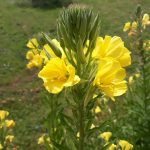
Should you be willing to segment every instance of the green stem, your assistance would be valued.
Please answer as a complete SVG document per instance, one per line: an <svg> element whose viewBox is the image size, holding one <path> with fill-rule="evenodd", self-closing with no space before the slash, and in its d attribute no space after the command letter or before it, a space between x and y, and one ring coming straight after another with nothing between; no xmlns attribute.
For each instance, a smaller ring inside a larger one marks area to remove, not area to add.
<svg viewBox="0 0 150 150"><path fill-rule="evenodd" d="M79 134L80 132L79 136L80 134L79 141L79 150L84 150L84 104L82 101L79 107Z"/></svg>
<svg viewBox="0 0 150 150"><path fill-rule="evenodd" d="M146 84L146 80L145 67L146 63L145 59L146 61L145 56L145 50L143 48L143 33L142 24L140 20L140 17L139 19L139 23L138 34L139 32L138 36L139 40L139 44L138 49L140 53L141 65L141 70L143 77L143 88L144 98L145 110L146 112L147 104L147 91L146 86L147 82Z"/></svg>

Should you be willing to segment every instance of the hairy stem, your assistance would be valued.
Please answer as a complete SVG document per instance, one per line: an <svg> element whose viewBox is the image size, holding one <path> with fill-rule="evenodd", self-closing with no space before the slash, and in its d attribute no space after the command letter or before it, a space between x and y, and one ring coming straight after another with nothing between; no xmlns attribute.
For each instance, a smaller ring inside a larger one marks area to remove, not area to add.
<svg viewBox="0 0 150 150"><path fill-rule="evenodd" d="M146 63L145 54L145 50L143 48L143 34L142 23L143 22L139 21L138 36L139 42L138 49L140 53L139 52L140 56L141 66L141 70L143 78L143 89L144 97L145 109L146 111L147 103L147 94L146 83L147 85L146 80L145 67Z"/></svg>
<svg viewBox="0 0 150 150"><path fill-rule="evenodd" d="M79 136L80 134L79 141L79 150L84 150L84 104L82 101L79 107Z"/></svg>

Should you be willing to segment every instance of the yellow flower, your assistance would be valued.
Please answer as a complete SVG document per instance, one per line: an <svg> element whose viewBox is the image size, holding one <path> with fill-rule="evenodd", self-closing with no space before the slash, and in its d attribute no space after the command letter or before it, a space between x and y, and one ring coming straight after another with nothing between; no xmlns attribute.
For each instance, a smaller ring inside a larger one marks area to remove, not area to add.
<svg viewBox="0 0 150 150"><path fill-rule="evenodd" d="M0 150L4 149L3 148L2 144L0 144Z"/></svg>
<svg viewBox="0 0 150 150"><path fill-rule="evenodd" d="M8 111L0 110L0 120L4 120L9 114L9 112Z"/></svg>
<svg viewBox="0 0 150 150"><path fill-rule="evenodd" d="M137 78L141 77L140 76L140 73L136 73L135 76Z"/></svg>
<svg viewBox="0 0 150 150"><path fill-rule="evenodd" d="M110 150L115 150L117 146L115 144L111 144L109 148L107 149Z"/></svg>
<svg viewBox="0 0 150 150"><path fill-rule="evenodd" d="M93 99L97 97L98 95L97 94L93 94Z"/></svg>
<svg viewBox="0 0 150 150"><path fill-rule="evenodd" d="M128 81L130 85L134 82L133 76L130 76L129 79L129 81Z"/></svg>
<svg viewBox="0 0 150 150"><path fill-rule="evenodd" d="M31 62L30 62L25 66L29 69L32 69L34 66L35 65Z"/></svg>
<svg viewBox="0 0 150 150"><path fill-rule="evenodd" d="M79 138L80 137L80 133L78 132L77 131L76 137Z"/></svg>
<svg viewBox="0 0 150 150"><path fill-rule="evenodd" d="M45 140L48 142L50 147L53 146L49 143L51 143L51 141L49 137L46 138L46 134L42 134L38 139L37 142L39 145L43 145L45 142Z"/></svg>
<svg viewBox="0 0 150 150"><path fill-rule="evenodd" d="M38 54L36 54L33 58L31 62L35 65L34 66L38 67L42 66L43 61L42 57Z"/></svg>
<svg viewBox="0 0 150 150"><path fill-rule="evenodd" d="M144 46L142 46L146 49L144 50L150 51L150 40L149 40L145 42L144 41Z"/></svg>
<svg viewBox="0 0 150 150"><path fill-rule="evenodd" d="M123 30L125 32L129 30L131 26L131 24L132 23L129 22L125 23Z"/></svg>
<svg viewBox="0 0 150 150"><path fill-rule="evenodd" d="M95 128L95 125L93 123L90 128L91 129Z"/></svg>
<svg viewBox="0 0 150 150"><path fill-rule="evenodd" d="M35 54L37 55L34 55L32 59L31 59L27 65L27 68L30 69L34 67L41 67L43 63L43 59L39 54Z"/></svg>
<svg viewBox="0 0 150 150"><path fill-rule="evenodd" d="M101 112L101 109L98 105L95 109L95 112L96 114Z"/></svg>
<svg viewBox="0 0 150 150"><path fill-rule="evenodd" d="M11 142L10 143L13 141L14 137L13 135L7 135L5 138L6 143L7 142Z"/></svg>
<svg viewBox="0 0 150 150"><path fill-rule="evenodd" d="M37 39L33 38L29 40L27 44L27 47L31 49L37 49L37 48L39 45Z"/></svg>
<svg viewBox="0 0 150 150"><path fill-rule="evenodd" d="M44 144L44 142L45 134L43 134L38 138L38 142L36 142L40 145Z"/></svg>
<svg viewBox="0 0 150 150"><path fill-rule="evenodd" d="M30 49L26 54L26 59L30 60L33 59L34 55L32 51Z"/></svg>
<svg viewBox="0 0 150 150"><path fill-rule="evenodd" d="M104 40L102 37L98 37L97 39L96 46L93 52L93 57L97 59L101 59L106 57L110 57L117 60L118 61L119 61L122 67L125 67L131 64L131 59L130 52L126 47L125 49L124 43L121 39L120 37L116 36L113 37L109 36L105 36Z"/></svg>
<svg viewBox="0 0 150 150"><path fill-rule="evenodd" d="M121 145L122 150L132 150L133 146L133 145L128 142L124 140L120 140L119 143L120 147Z"/></svg>
<svg viewBox="0 0 150 150"><path fill-rule="evenodd" d="M103 139L107 142L108 142L112 135L112 133L110 132L105 132L99 135L99 137Z"/></svg>
<svg viewBox="0 0 150 150"><path fill-rule="evenodd" d="M12 128L16 125L15 124L14 120L5 120L6 126L8 128Z"/></svg>
<svg viewBox="0 0 150 150"><path fill-rule="evenodd" d="M125 70L126 69L121 68L120 63L117 61L110 58L106 58L101 60L100 61L97 73L94 80L93 85L95 85L101 90L108 96L113 100L114 100L114 96L119 96L125 93L127 89L126 81L124 79L126 75Z"/></svg>
<svg viewBox="0 0 150 150"><path fill-rule="evenodd" d="M72 86L76 84L80 81L80 78L76 75L75 74L75 68L71 65L66 65L66 64L63 59L57 58L51 58L49 61L39 73L38 76L43 79L45 88L51 93L56 94L62 91L64 87L67 87Z"/></svg>
<svg viewBox="0 0 150 150"><path fill-rule="evenodd" d="M147 25L150 25L149 15L148 14L144 14L143 18L142 19L142 23L144 29Z"/></svg>
<svg viewBox="0 0 150 150"><path fill-rule="evenodd" d="M135 30L137 29L137 22L135 21L133 22L132 23L132 29Z"/></svg>

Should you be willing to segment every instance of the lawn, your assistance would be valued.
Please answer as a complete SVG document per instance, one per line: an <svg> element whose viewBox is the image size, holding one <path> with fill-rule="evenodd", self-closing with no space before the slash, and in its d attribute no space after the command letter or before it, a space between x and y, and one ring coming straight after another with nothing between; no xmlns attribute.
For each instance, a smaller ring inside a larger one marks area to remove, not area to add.
<svg viewBox="0 0 150 150"><path fill-rule="evenodd" d="M41 132L42 134L42 122L45 112L44 108L42 104L41 100L43 96L42 88L39 83L42 80L37 79L36 73L39 71L35 70L30 71L26 69L26 63L25 54L27 50L26 45L28 39L32 37L37 35L41 31L45 32L49 32L53 35L55 33L56 25L56 21L58 16L61 11L61 8L53 9L43 9L17 5L15 1L5 0L6 1L0 0L0 108L5 109L9 111L11 115L10 115L16 122L16 126L14 132L16 138L15 142L19 150L36 150L41 149L37 144L37 139ZM140 3L145 11L145 12L150 13L150 4L149 0L76 0L76 2L83 4L88 5L94 9L94 11L99 12L101 17L101 35L123 35L122 28L124 24L134 13L137 4Z"/></svg>

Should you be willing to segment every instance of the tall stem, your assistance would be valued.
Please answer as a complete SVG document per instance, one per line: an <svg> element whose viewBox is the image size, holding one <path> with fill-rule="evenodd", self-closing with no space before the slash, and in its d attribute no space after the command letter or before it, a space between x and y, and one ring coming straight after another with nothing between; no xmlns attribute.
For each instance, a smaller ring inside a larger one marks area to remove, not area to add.
<svg viewBox="0 0 150 150"><path fill-rule="evenodd" d="M79 131L80 135L79 140L79 150L84 150L84 102L83 100L80 104L79 109Z"/></svg>
<svg viewBox="0 0 150 150"><path fill-rule="evenodd" d="M145 106L145 110L146 112L147 104L147 94L146 83L147 85L146 81L145 66L146 65L145 58L145 52L143 48L143 33L142 24L140 20L140 17L139 19L139 23L138 34L139 32L138 36L139 40L139 44L138 49L140 53L141 65L141 69L143 77L143 84L142 82L143 86L144 100Z"/></svg>

